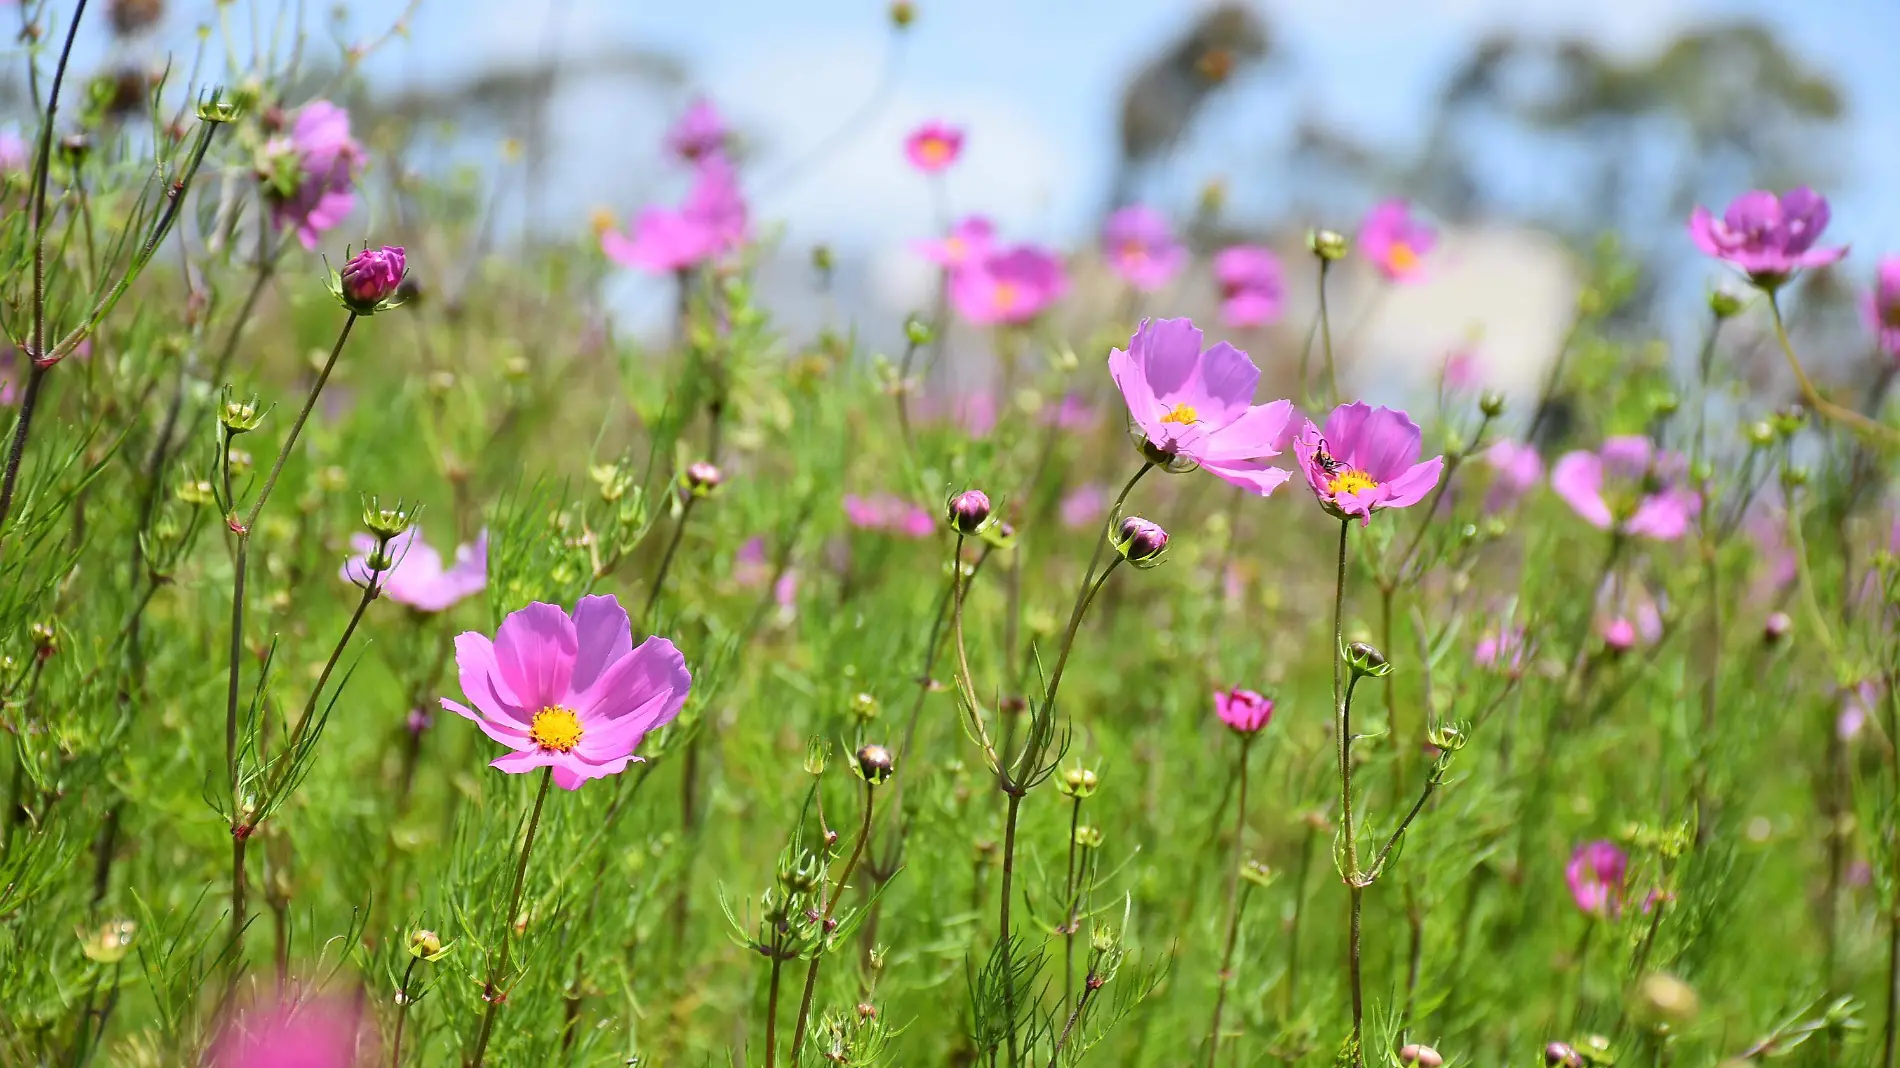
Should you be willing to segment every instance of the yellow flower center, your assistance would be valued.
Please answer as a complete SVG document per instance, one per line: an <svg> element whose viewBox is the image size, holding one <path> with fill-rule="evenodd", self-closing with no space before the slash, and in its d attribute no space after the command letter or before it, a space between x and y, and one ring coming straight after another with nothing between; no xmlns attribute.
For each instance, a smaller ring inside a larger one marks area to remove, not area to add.
<svg viewBox="0 0 1900 1068"><path fill-rule="evenodd" d="M1198 412L1194 407L1185 403L1177 403L1160 421L1164 423L1177 423L1183 425L1191 425L1199 421Z"/></svg>
<svg viewBox="0 0 1900 1068"><path fill-rule="evenodd" d="M1418 253L1405 241L1396 241L1389 247L1386 258L1388 267L1395 273L1408 273L1419 265Z"/></svg>
<svg viewBox="0 0 1900 1068"><path fill-rule="evenodd" d="M542 709L535 714L529 730L530 739L542 749L565 753L573 749L582 737L583 732L577 713L564 707L550 706Z"/></svg>
<svg viewBox="0 0 1900 1068"><path fill-rule="evenodd" d="M946 258L957 260L963 259L968 251L966 243L961 237L951 236L944 239L943 248Z"/></svg>
<svg viewBox="0 0 1900 1068"><path fill-rule="evenodd" d="M919 155L926 163L937 164L945 162L950 154L950 145L941 138L926 138L919 144Z"/></svg>
<svg viewBox="0 0 1900 1068"><path fill-rule="evenodd" d="M1005 282L999 282L995 284L994 295L994 303L997 308L1006 311L1013 309L1019 304L1021 295L1019 287L1015 283Z"/></svg>
<svg viewBox="0 0 1900 1068"><path fill-rule="evenodd" d="M1366 473L1356 469L1344 469L1335 474L1328 484L1329 491L1335 495L1351 494L1378 487L1378 482Z"/></svg>
<svg viewBox="0 0 1900 1068"><path fill-rule="evenodd" d="M1148 258L1147 248L1140 241L1130 240L1123 243L1120 250L1122 258L1138 265L1146 262Z"/></svg>

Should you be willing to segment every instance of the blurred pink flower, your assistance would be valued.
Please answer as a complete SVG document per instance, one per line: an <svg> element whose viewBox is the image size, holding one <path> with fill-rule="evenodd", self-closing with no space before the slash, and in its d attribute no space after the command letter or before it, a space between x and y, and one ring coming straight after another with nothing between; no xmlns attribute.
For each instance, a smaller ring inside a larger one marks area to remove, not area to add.
<svg viewBox="0 0 1900 1068"><path fill-rule="evenodd" d="M1106 489L1095 483L1076 488L1065 495L1059 504L1059 518L1064 527L1071 530L1084 528L1101 523L1107 512L1109 501Z"/></svg>
<svg viewBox="0 0 1900 1068"><path fill-rule="evenodd" d="M961 155L964 138L964 130L936 121L929 121L920 126L905 139L905 153L910 163L921 172L928 174L940 173L954 164Z"/></svg>
<svg viewBox="0 0 1900 1068"><path fill-rule="evenodd" d="M1582 519L1600 529L1618 529L1623 533L1664 541L1680 539L1702 507L1699 495L1678 483L1686 471L1686 462L1679 454L1656 451L1648 438L1636 434L1607 438L1598 452L1574 451L1560 458L1552 470L1551 486Z"/></svg>
<svg viewBox="0 0 1900 1068"><path fill-rule="evenodd" d="M1296 458L1321 506L1338 518L1358 517L1365 525L1374 511L1418 504L1438 483L1444 463L1443 456L1420 462L1422 432L1403 411L1356 402L1337 407L1328 417L1323 431L1308 420L1295 443Z"/></svg>
<svg viewBox="0 0 1900 1068"><path fill-rule="evenodd" d="M986 217L973 215L962 219L942 240L928 240L915 242L912 248L927 260L952 272L981 261L989 255L993 244L994 230L992 223Z"/></svg>
<svg viewBox="0 0 1900 1068"><path fill-rule="evenodd" d="M1187 251L1174 236L1165 215L1146 205L1132 205L1118 210L1107 219L1102 235L1102 245L1110 267L1128 285L1140 292L1153 292L1167 285L1187 263Z"/></svg>
<svg viewBox="0 0 1900 1068"><path fill-rule="evenodd" d="M894 534L911 539L928 538L937 532L937 521L932 512L889 494L879 494L868 498L847 494L842 500L848 523L857 529Z"/></svg>
<svg viewBox="0 0 1900 1068"><path fill-rule="evenodd" d="M1254 691L1238 688L1227 691L1216 690L1213 695L1216 713L1219 719L1235 732L1245 735L1254 734L1266 727L1270 721L1274 710L1274 701Z"/></svg>
<svg viewBox="0 0 1900 1068"><path fill-rule="evenodd" d="M1716 219L1706 207L1697 205L1688 224L1692 240L1703 253L1734 265L1759 285L1773 287L1782 283L1798 269L1831 265L1846 256L1847 247L1813 248L1830 220L1828 200L1804 185L1779 196L1769 191L1755 190L1741 194L1729 204L1722 219Z"/></svg>
<svg viewBox="0 0 1900 1068"><path fill-rule="evenodd" d="M709 100L702 97L694 99L666 135L666 147L682 160L693 163L722 152L731 131L723 116Z"/></svg>
<svg viewBox="0 0 1900 1068"><path fill-rule="evenodd" d="M1423 259L1436 244L1436 233L1430 225L1414 217L1406 201L1395 197L1374 206L1361 222L1358 238L1359 249L1387 279L1397 282L1412 282L1423 278Z"/></svg>
<svg viewBox="0 0 1900 1068"><path fill-rule="evenodd" d="M1213 258L1213 273L1222 293L1221 318L1225 324L1235 327L1253 327L1272 323L1281 316L1285 293L1284 280L1280 260L1269 250L1259 246L1239 245L1222 250Z"/></svg>
<svg viewBox="0 0 1900 1068"><path fill-rule="evenodd" d="M428 614L443 611L486 586L487 536L483 530L474 543L458 546L453 566L445 568L441 555L422 538L420 527L416 525L390 541L386 551L395 565L383 574L381 596ZM352 535L351 544L356 553L347 560L340 573L343 579L361 587L369 581L367 557L376 547L376 539L366 533Z"/></svg>
<svg viewBox="0 0 1900 1068"><path fill-rule="evenodd" d="M211 1068L368 1068L381 1062L371 1024L345 999L324 997L297 1004L286 1002L254 1005L235 1012L223 1022L206 1058Z"/></svg>
<svg viewBox="0 0 1900 1068"><path fill-rule="evenodd" d="M744 244L748 235L748 212L733 167L723 157L716 154L704 157L697 166L695 181L679 210L650 206L640 212L629 235L609 228L599 238L604 253L616 263L653 273L666 274L687 270L730 253Z"/></svg>
<svg viewBox="0 0 1900 1068"><path fill-rule="evenodd" d="M273 223L280 228L291 227L305 249L314 249L323 233L339 225L354 208L354 179L363 157L362 147L351 137L349 113L327 100L314 100L299 109L287 135L272 138L264 147L266 177L265 196L270 203Z"/></svg>
<svg viewBox="0 0 1900 1068"><path fill-rule="evenodd" d="M1864 304L1867 319L1882 350L1891 356L1900 357L1900 255L1890 255L1880 259L1877 266L1875 288Z"/></svg>
<svg viewBox="0 0 1900 1068"><path fill-rule="evenodd" d="M1525 632L1521 627L1497 625L1485 631L1474 648L1473 661L1479 666L1502 672L1515 677L1521 675L1526 654Z"/></svg>
<svg viewBox="0 0 1900 1068"><path fill-rule="evenodd" d="M1260 373L1247 355L1224 341L1203 349L1203 333L1189 318L1143 320L1126 349L1111 350L1108 366L1133 420L1145 436L1144 451L1155 457L1198 465L1220 479L1265 497L1290 477L1290 473L1264 462L1279 455L1292 411L1291 401L1279 400L1263 405L1252 404Z"/></svg>
<svg viewBox="0 0 1900 1068"><path fill-rule="evenodd" d="M629 616L613 596L582 597L571 615L557 605L535 602L505 618L493 641L478 632L464 632L455 641L461 688L474 710L443 697L441 706L476 723L486 736L512 750L490 764L506 773L523 773L548 765L558 786L573 791L585 781L623 772L647 733L673 720L687 699L692 680L680 652L665 638L649 637L636 649L632 646Z"/></svg>
<svg viewBox="0 0 1900 1068"><path fill-rule="evenodd" d="M1628 854L1608 840L1597 840L1578 846L1566 867L1565 876L1575 904L1583 913L1602 919L1613 918L1621 912L1628 870Z"/></svg>
<svg viewBox="0 0 1900 1068"><path fill-rule="evenodd" d="M1599 588L1596 599L1596 630L1611 652L1624 652L1639 644L1652 645L1662 638L1663 624L1659 603L1641 585L1617 576L1610 576Z"/></svg>
<svg viewBox="0 0 1900 1068"><path fill-rule="evenodd" d="M1446 389L1455 392L1469 391L1482 384L1482 365L1476 353L1467 347L1453 351L1447 355L1441 367L1441 382Z"/></svg>
<svg viewBox="0 0 1900 1068"><path fill-rule="evenodd" d="M991 252L953 272L950 284L950 300L964 317L977 325L1027 324L1056 302L1068 289L1068 278L1061 262L1053 253L1033 245L1019 245L1002 252Z"/></svg>
<svg viewBox="0 0 1900 1068"><path fill-rule="evenodd" d="M763 537L754 535L743 542L735 554L732 569L733 580L741 587L756 587L770 580L772 571L767 556Z"/></svg>
<svg viewBox="0 0 1900 1068"><path fill-rule="evenodd" d="M1838 737L1844 741L1853 741L1864 728L1870 716L1874 714L1884 695L1885 688L1877 677L1869 677L1843 691L1841 708L1836 725Z"/></svg>
<svg viewBox="0 0 1900 1068"><path fill-rule="evenodd" d="M1541 482L1544 470L1543 462L1536 448L1528 444L1501 438L1486 450L1484 457L1493 474L1490 491L1486 499L1486 510L1494 513L1510 507Z"/></svg>
<svg viewBox="0 0 1900 1068"><path fill-rule="evenodd" d="M1065 394L1060 403L1044 408L1041 421L1046 425L1052 425L1060 429L1075 430L1087 429L1096 425L1101 417L1100 411L1085 398L1076 394Z"/></svg>

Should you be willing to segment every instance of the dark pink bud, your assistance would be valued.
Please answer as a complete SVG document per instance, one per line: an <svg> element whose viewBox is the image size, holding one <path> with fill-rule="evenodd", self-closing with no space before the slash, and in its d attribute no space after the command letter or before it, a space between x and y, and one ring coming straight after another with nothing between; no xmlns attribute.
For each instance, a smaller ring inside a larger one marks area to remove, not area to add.
<svg viewBox="0 0 1900 1068"><path fill-rule="evenodd" d="M1444 1062L1443 1057L1432 1047L1420 1044L1409 1044L1400 1048L1398 1055L1401 1064L1407 1068L1441 1068Z"/></svg>
<svg viewBox="0 0 1900 1068"><path fill-rule="evenodd" d="M1792 628L1792 619L1787 613L1778 611L1769 615L1765 621L1763 633L1764 640L1770 644L1777 643L1786 638Z"/></svg>
<svg viewBox="0 0 1900 1068"><path fill-rule="evenodd" d="M1118 547L1131 563L1141 563L1154 560L1166 549L1170 538L1167 532L1156 523L1139 517L1132 516L1123 520L1120 526Z"/></svg>
<svg viewBox="0 0 1900 1068"><path fill-rule="evenodd" d="M1580 1056L1572 1046L1563 1042L1551 1042L1546 1047L1544 1057L1546 1064L1555 1068L1578 1068L1582 1063Z"/></svg>
<svg viewBox="0 0 1900 1068"><path fill-rule="evenodd" d="M958 532L965 535L976 535L992 515L992 504L987 495L979 490L967 490L951 498L946 515L952 527Z"/></svg>
<svg viewBox="0 0 1900 1068"><path fill-rule="evenodd" d="M341 296L348 307L360 313L374 312L384 301L394 297L406 273L405 249L400 246L385 246L379 249L366 249L351 259L342 270L340 278Z"/></svg>
<svg viewBox="0 0 1900 1068"><path fill-rule="evenodd" d="M715 465L709 462L699 461L688 465L685 474L685 480L689 489L701 494L708 493L723 482L723 472Z"/></svg>

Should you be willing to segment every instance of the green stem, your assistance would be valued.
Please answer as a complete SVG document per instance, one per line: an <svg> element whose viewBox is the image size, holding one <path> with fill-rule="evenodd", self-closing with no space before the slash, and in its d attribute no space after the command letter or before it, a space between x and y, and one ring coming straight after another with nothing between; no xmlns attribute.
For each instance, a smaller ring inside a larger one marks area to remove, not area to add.
<svg viewBox="0 0 1900 1068"><path fill-rule="evenodd" d="M1338 384L1328 308L1326 283L1332 261L1321 256L1318 289L1319 320L1329 391L1329 403L1338 404L1341 396Z"/></svg>
<svg viewBox="0 0 1900 1068"><path fill-rule="evenodd" d="M865 787L863 818L858 837L840 875L835 889L825 906L820 925L821 931L829 925L844 894L850 878L863 854L871 832L874 808L875 787L867 780ZM825 947L821 944L810 960L797 1018L791 1052L791 1063L795 1065L801 1050Z"/></svg>
<svg viewBox="0 0 1900 1068"><path fill-rule="evenodd" d="M471 1062L471 1068L482 1068L499 1007L507 995L499 986L509 967L514 928L525 886L526 871L552 778L553 767L545 768L535 799L516 867L509 903L504 919L501 949L485 983L484 999L487 1003Z"/></svg>
<svg viewBox="0 0 1900 1068"><path fill-rule="evenodd" d="M1338 544L1333 626L1333 678L1341 804L1341 832L1345 858L1345 875L1350 897L1350 921L1348 967L1352 1011L1351 1064L1356 1067L1364 1063L1361 1049L1363 1012L1361 972L1361 929L1363 888L1360 884L1353 819L1351 774L1352 744L1350 709L1352 687L1347 685L1344 677L1343 606L1350 532L1352 519L1342 519Z"/></svg>
<svg viewBox="0 0 1900 1068"><path fill-rule="evenodd" d="M1242 908L1242 886L1240 868L1246 824L1248 781L1248 757L1255 734L1242 735L1240 752L1237 762L1238 791L1233 846L1230 863L1225 944L1218 975L1217 998L1213 1011L1208 1040L1207 1068L1214 1068L1217 1059L1225 999L1230 982Z"/></svg>
<svg viewBox="0 0 1900 1068"><path fill-rule="evenodd" d="M1803 367L1790 342L1776 292L1772 289L1767 291L1776 337L1796 380L1805 403L1823 418L1844 424L1861 436L1883 443L1892 444L1900 440L1900 434L1892 428L1850 408L1835 404L1822 397Z"/></svg>

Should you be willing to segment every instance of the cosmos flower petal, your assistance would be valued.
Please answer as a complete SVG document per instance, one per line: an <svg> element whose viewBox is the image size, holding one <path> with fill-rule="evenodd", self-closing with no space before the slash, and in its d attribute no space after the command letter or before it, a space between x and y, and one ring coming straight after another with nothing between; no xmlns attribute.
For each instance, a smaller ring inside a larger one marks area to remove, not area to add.
<svg viewBox="0 0 1900 1068"><path fill-rule="evenodd" d="M559 606L542 602L535 602L509 615L498 630L494 643L494 654L502 678L527 711L562 704L568 697L578 649L578 641L573 621Z"/></svg>
<svg viewBox="0 0 1900 1068"><path fill-rule="evenodd" d="M593 686L608 667L628 655L632 650L630 621L626 612L613 596L596 595L580 598L572 617L578 643L576 660L569 686L572 691L582 692Z"/></svg>

